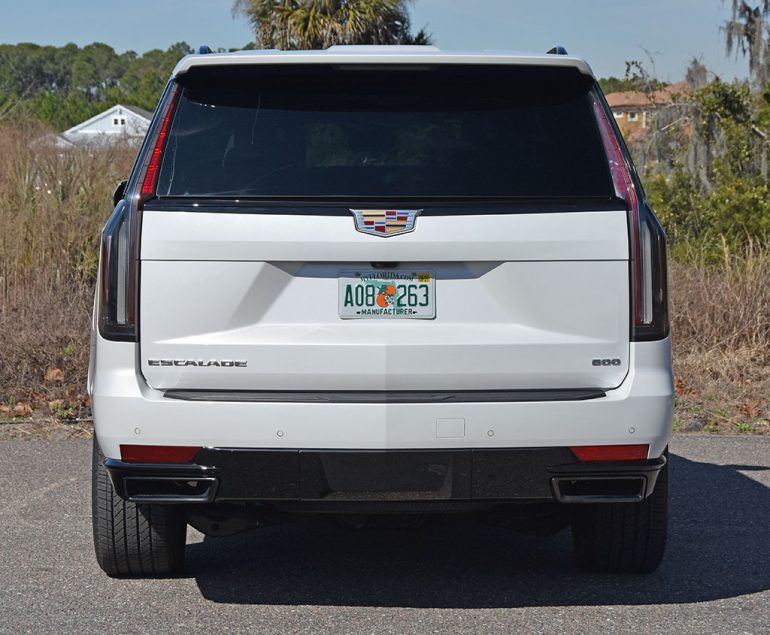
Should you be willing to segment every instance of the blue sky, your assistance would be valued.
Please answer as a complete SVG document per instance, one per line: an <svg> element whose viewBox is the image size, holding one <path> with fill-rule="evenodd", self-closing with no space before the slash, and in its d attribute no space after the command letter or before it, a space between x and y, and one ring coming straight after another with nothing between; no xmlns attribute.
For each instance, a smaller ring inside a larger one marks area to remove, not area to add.
<svg viewBox="0 0 770 635"><path fill-rule="evenodd" d="M695 55L723 78L744 77L748 71L746 61L725 59L723 41L719 27L728 16L730 1L714 0L416 0L411 11L414 27L427 26L439 46L446 49L508 49L543 51L558 43L587 59L598 76L624 76L625 60L640 59L651 68L650 56L660 80L675 81L681 78L690 59ZM205 43L213 47L238 47L252 39L249 27L244 18L232 19L231 0L0 0L0 43L32 42L59 45L71 42L81 45L100 40L120 51L131 49L141 53L152 48L165 48L176 41L186 41L194 46Z"/></svg>

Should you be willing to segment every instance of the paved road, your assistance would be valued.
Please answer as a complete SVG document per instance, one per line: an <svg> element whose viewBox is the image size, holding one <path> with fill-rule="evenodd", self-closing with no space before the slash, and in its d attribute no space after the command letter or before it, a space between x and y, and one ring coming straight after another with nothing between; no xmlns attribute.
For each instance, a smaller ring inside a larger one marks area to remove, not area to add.
<svg viewBox="0 0 770 635"><path fill-rule="evenodd" d="M770 438L680 436L672 442L673 515L668 554L662 568L650 577L583 575L572 566L569 532L550 538L527 537L469 522L436 521L420 529L393 533L379 530L351 533L314 519L227 538L206 539L191 530L186 574L176 579L117 581L103 576L92 557L89 500L90 441L0 442L0 633L63 632L170 633L174 632L367 633L435 633L586 632L653 631L681 633L770 633Z"/></svg>

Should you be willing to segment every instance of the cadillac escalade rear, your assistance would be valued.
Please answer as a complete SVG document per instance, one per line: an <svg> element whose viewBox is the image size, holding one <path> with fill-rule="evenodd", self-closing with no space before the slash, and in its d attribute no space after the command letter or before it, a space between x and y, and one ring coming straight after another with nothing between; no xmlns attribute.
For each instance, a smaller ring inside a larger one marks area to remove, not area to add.
<svg viewBox="0 0 770 635"><path fill-rule="evenodd" d="M95 532L99 562L110 575L165 573L181 566L186 522L209 534L263 524L289 512L353 514L491 511L526 517L530 509L572 526L579 563L598 570L650 571L663 555L667 501L666 455L672 404L664 235L645 198L610 112L586 64L575 57L443 53L431 47L334 47L324 52L211 54L186 57L173 73L127 185L103 233L90 374L98 445L95 449ZM132 560L111 544L118 509L154 527L156 559L137 533Z"/></svg>

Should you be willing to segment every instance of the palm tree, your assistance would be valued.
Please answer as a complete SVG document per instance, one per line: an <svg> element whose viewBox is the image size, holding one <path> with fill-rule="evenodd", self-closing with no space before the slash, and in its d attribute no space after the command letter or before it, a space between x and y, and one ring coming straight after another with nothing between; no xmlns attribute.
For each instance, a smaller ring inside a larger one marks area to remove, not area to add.
<svg viewBox="0 0 770 635"><path fill-rule="evenodd" d="M431 36L422 29L415 35L411 34L407 5L412 0L234 0L233 15L245 15L254 27L257 48L300 49L322 49L334 44L430 44Z"/></svg>

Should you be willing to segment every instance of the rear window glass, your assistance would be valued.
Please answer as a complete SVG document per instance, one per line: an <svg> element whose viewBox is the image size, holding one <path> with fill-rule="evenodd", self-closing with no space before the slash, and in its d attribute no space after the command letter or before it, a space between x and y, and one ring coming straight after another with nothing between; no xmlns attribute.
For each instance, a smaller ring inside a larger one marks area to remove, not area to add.
<svg viewBox="0 0 770 635"><path fill-rule="evenodd" d="M184 89L173 120L156 191L159 196L236 197L442 197L607 198L611 196L610 176L589 98L590 80L573 69L505 66L441 66L404 69L283 65L279 67L203 68L180 79Z"/></svg>

